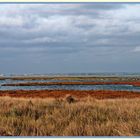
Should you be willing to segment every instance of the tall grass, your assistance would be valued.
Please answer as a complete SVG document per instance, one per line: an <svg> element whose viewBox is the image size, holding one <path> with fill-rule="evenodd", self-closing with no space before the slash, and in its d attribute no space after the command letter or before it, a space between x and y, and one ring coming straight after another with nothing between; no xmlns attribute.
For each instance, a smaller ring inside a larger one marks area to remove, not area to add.
<svg viewBox="0 0 140 140"><path fill-rule="evenodd" d="M92 98L88 97L80 100L76 102L70 103L65 99L23 99L21 98L17 99L9 97L0 97L0 135L13 136L129 136L140 135L140 99L116 99L96 100Z"/></svg>

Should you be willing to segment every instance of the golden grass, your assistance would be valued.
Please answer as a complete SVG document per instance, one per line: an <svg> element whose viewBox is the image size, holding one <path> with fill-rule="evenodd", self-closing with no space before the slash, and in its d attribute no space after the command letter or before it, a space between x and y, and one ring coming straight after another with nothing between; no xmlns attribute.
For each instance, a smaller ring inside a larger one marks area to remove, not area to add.
<svg viewBox="0 0 140 140"><path fill-rule="evenodd" d="M140 136L140 99L113 99L97 100L93 98L89 97L81 99L69 104L66 99L53 99L49 98L43 99L37 99L39 98L32 99L4 97L0 97L0 135L19 136L136 136Z"/></svg>

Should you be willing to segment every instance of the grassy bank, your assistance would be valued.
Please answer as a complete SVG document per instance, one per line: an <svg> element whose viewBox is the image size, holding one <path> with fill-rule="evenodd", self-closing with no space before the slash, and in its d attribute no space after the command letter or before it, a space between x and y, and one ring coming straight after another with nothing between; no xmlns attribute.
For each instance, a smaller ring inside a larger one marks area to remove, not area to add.
<svg viewBox="0 0 140 140"><path fill-rule="evenodd" d="M80 100L73 103L68 102L67 98L63 99L32 99L28 99L5 97L0 97L0 135L23 136L129 136L140 135L140 99L112 99L98 100L88 97Z"/></svg>

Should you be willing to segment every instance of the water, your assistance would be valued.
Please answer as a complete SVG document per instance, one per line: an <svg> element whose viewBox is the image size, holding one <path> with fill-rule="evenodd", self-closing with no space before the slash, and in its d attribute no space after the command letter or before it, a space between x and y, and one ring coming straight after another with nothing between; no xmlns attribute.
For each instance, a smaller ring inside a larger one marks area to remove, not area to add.
<svg viewBox="0 0 140 140"><path fill-rule="evenodd" d="M46 90L63 90L61 89L68 90L111 90L128 91L140 91L140 87L138 87L130 85L58 85L40 86L39 85L33 86L2 86L2 84L20 83L33 82L78 82L82 81L89 82L98 82L102 81L109 82L113 81L109 79L104 79L101 78L97 79L74 79L70 80L66 79L65 80L61 79L55 79L39 80L35 79L35 80L16 80L8 79L4 80L0 80L0 90ZM140 73L81 73L77 74L76 73L72 74L54 74L36 75L19 75L24 77L31 76L46 76L51 77L56 76L54 77L61 76L69 76L76 77L80 76L85 77L92 77L96 76L103 77L112 77L114 76L127 78L131 78L140 80ZM12 75L11 77L15 77L15 74L14 76ZM0 77L5 77L3 76L2 76Z"/></svg>
<svg viewBox="0 0 140 140"><path fill-rule="evenodd" d="M124 91L140 91L140 87L133 86L129 85L51 85L47 86L0 86L0 90L47 90L45 89L50 90L113 90L117 91L115 90Z"/></svg>
<svg viewBox="0 0 140 140"><path fill-rule="evenodd" d="M41 83L46 82L44 83L55 82L100 82L101 80L94 80L96 79L87 80L83 79L75 80L64 80L60 79L62 80L55 79L41 80L15 80L8 79L4 80L0 80L0 86L4 84L9 84L13 83L11 84L22 83L29 83L33 82L37 83ZM111 80L103 80L101 81L105 81L108 82Z"/></svg>

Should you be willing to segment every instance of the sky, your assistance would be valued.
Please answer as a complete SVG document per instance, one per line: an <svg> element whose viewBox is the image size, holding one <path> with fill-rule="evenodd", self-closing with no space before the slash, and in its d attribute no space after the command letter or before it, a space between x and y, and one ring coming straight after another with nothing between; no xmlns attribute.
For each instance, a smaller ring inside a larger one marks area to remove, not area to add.
<svg viewBox="0 0 140 140"><path fill-rule="evenodd" d="M0 73L7 74L27 74L66 73L110 72L140 72L140 4L120 3L116 4L110 3L80 3L62 4L56 3L54 4L0 4Z"/></svg>

